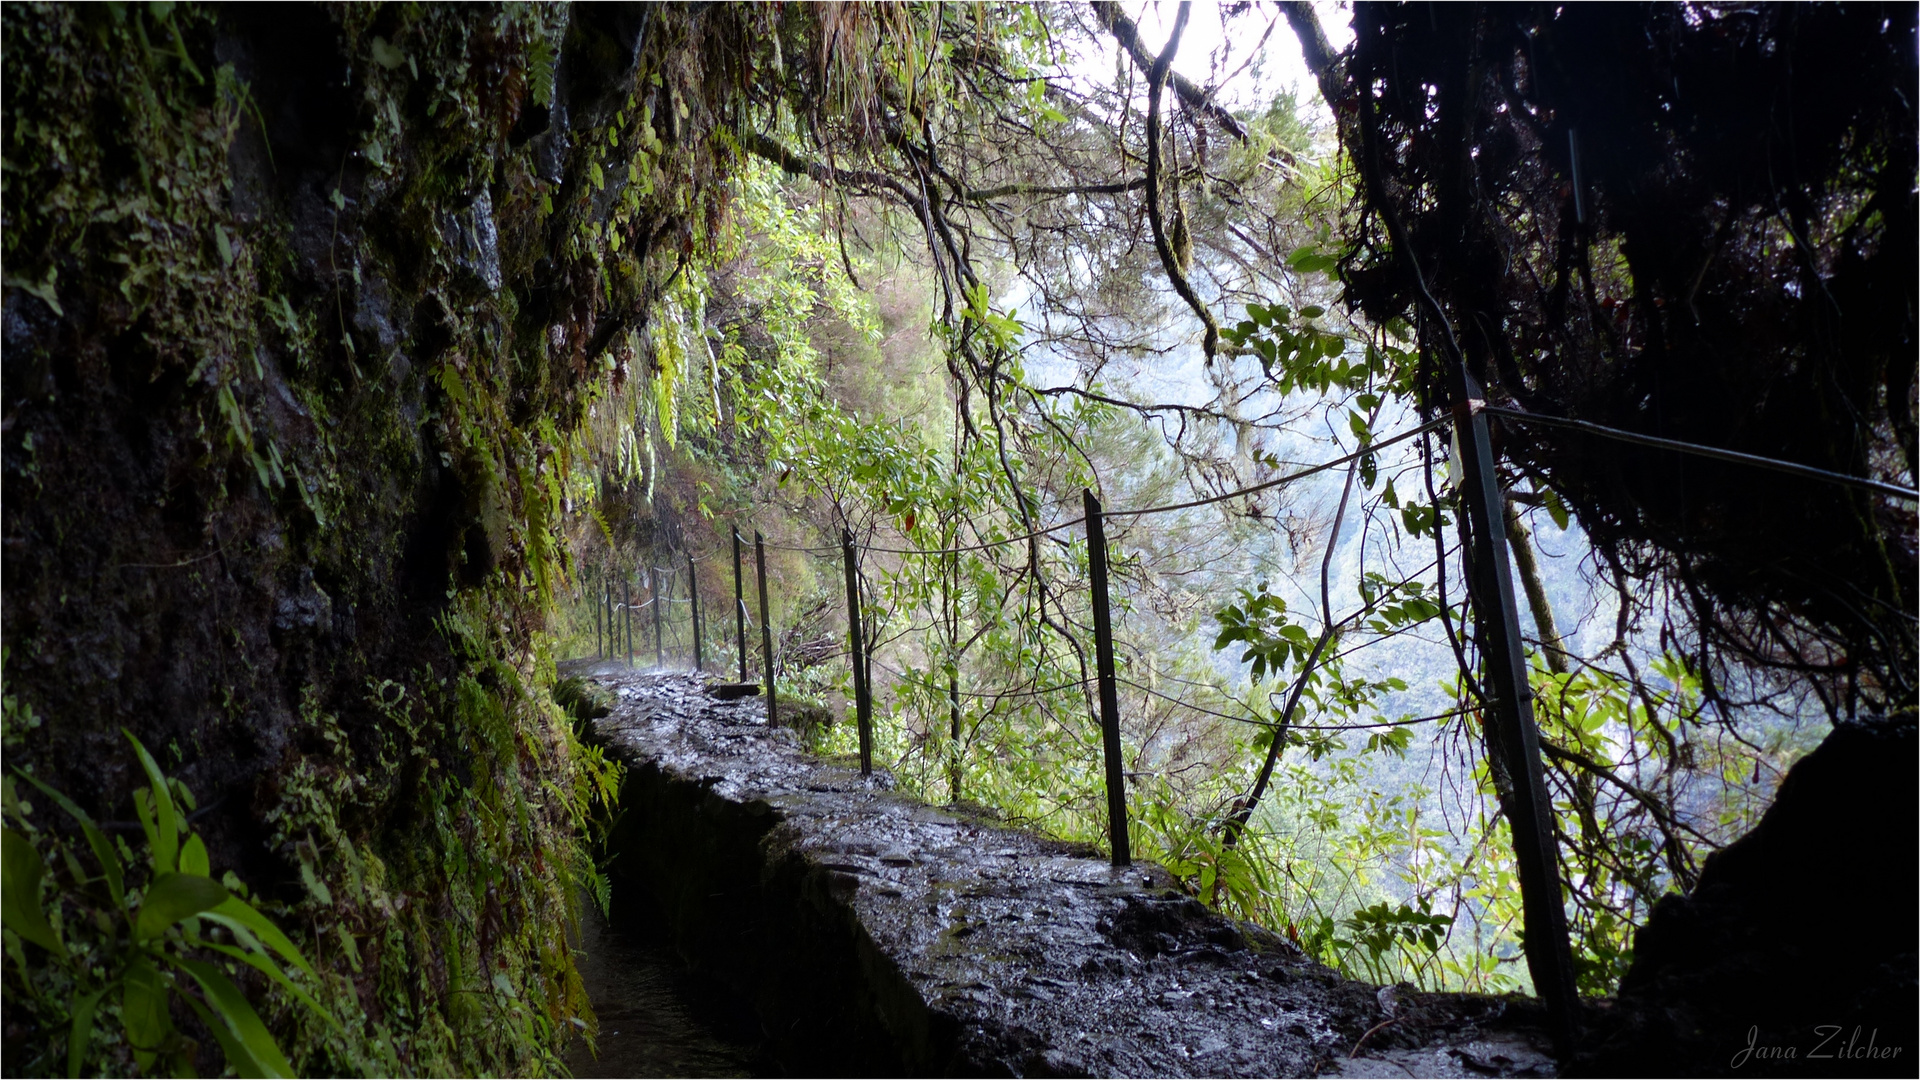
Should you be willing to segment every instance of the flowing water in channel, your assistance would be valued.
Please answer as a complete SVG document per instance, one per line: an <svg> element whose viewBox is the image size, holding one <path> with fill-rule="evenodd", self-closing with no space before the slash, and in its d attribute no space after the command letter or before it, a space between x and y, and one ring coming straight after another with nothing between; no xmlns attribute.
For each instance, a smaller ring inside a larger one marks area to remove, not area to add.
<svg viewBox="0 0 1920 1080"><path fill-rule="evenodd" d="M663 943L612 925L588 903L583 911L580 972L600 1025L597 1058L582 1038L575 1041L566 1057L569 1069L579 1078L652 1077L747 1077L756 1075L752 1048L716 1029L695 1006L696 991L682 961Z"/></svg>

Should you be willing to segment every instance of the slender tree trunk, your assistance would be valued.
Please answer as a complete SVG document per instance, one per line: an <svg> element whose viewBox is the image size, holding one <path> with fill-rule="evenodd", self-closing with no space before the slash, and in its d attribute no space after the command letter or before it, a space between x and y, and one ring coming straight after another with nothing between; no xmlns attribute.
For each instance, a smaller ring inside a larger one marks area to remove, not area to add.
<svg viewBox="0 0 1920 1080"><path fill-rule="evenodd" d="M1509 497L1504 503L1504 518L1514 565L1518 572L1539 636L1543 654L1550 670L1563 676L1568 670L1567 657L1540 574L1531 541L1531 535L1520 515L1518 505Z"/></svg>

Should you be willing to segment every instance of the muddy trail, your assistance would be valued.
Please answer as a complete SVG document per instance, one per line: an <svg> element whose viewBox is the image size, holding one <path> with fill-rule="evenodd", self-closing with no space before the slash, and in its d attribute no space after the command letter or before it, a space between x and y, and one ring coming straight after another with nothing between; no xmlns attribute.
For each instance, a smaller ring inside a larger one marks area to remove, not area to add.
<svg viewBox="0 0 1920 1080"><path fill-rule="evenodd" d="M594 722L594 736L631 767L612 843L616 876L613 929L672 952L666 997L652 1006L621 976L618 941L601 941L612 967L588 954L596 1009L606 1030L644 1031L646 1011L684 1014L727 1034L677 1067L689 1074L864 1074L1256 1076L1536 1076L1554 1073L1540 1012L1532 1001L1382 988L1345 979L1270 932L1221 917L1181 892L1158 865L1116 869L1098 854L894 793L884 772L870 777L805 753L795 732L767 725L763 698L717 701L694 676L588 664L569 667L594 679L611 696L611 713Z"/></svg>

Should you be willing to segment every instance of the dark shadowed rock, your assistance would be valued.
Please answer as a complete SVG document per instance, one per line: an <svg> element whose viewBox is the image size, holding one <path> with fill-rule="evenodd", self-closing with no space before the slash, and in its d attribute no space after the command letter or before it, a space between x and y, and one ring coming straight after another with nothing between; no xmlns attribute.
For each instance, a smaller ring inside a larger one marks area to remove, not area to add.
<svg viewBox="0 0 1920 1080"><path fill-rule="evenodd" d="M1599 1075L1914 1075L1920 1000L1916 990L1915 854L1920 838L1916 822L1916 741L1913 723L1875 722L1839 725L1819 747L1790 770L1774 803L1753 831L1709 858L1691 895L1664 897L1635 941L1635 958L1613 1007L1595 1022L1590 1047L1575 1059L1580 1072Z"/></svg>
<svg viewBox="0 0 1920 1080"><path fill-rule="evenodd" d="M490 293L498 292L502 284L498 235L490 192L483 186L467 208L442 214L440 225L441 238L448 261L456 277L468 287Z"/></svg>

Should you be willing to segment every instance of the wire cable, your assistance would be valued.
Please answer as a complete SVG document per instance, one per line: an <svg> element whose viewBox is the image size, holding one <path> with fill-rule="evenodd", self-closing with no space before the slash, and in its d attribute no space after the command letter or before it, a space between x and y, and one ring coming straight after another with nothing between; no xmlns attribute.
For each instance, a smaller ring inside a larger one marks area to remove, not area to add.
<svg viewBox="0 0 1920 1080"><path fill-rule="evenodd" d="M1872 491L1908 501L1920 502L1920 491L1885 482L1772 458L1627 431L1581 420L1558 417L1486 404L1481 410L1485 413L1522 422L1564 428L1619 441L1740 464Z"/></svg>
<svg viewBox="0 0 1920 1080"><path fill-rule="evenodd" d="M1352 453L1264 482L1217 495L1185 502L1130 510L1102 510L1103 518L1135 517L1207 506L1280 486L1363 458L1398 443L1432 431L1451 422L1451 418L1439 418L1383 440L1371 443ZM863 551L908 555L946 555L988 550L1021 542L1083 524L1086 519L1083 515L1019 535L983 543L949 548L913 549L895 548L856 543L855 547ZM840 548L812 548L770 544L766 547L784 550L823 554L839 554Z"/></svg>
<svg viewBox="0 0 1920 1080"><path fill-rule="evenodd" d="M1228 714L1176 698L1124 677L1116 677L1116 681L1168 702L1199 713L1243 724L1268 728L1276 726L1275 722L1252 717ZM1451 718L1470 710L1458 708L1447 712L1430 716L1389 721L1384 719L1377 722L1345 725L1313 725L1293 724L1288 726L1293 730L1328 731L1369 730L1385 727L1409 726Z"/></svg>

